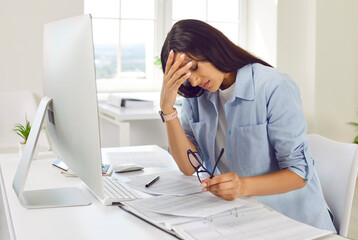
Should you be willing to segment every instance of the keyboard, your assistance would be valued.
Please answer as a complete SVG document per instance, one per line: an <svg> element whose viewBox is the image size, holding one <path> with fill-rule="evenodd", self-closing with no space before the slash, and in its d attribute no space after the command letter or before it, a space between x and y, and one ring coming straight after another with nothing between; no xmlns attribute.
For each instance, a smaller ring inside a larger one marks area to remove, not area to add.
<svg viewBox="0 0 358 240"><path fill-rule="evenodd" d="M133 190L123 182L114 177L108 176L103 176L104 188L104 194L105 198L102 201L104 205L111 205L114 203L119 203L125 201L129 201L134 200L140 198Z"/></svg>

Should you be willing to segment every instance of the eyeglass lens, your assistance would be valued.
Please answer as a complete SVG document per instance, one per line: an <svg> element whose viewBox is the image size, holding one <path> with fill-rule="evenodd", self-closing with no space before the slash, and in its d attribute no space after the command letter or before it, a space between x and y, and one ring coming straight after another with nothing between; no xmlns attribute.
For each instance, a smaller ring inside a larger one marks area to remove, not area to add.
<svg viewBox="0 0 358 240"><path fill-rule="evenodd" d="M202 182L202 179L209 177L206 175L208 174L210 178L213 178L214 177L214 173L221 158L224 152L224 148L222 148L218 158L215 163L214 167L212 171L210 171L205 168L203 163L197 152L194 152L189 149L187 152L188 160L195 170L197 174L197 176L200 182ZM204 173L208 173L204 175L201 174Z"/></svg>

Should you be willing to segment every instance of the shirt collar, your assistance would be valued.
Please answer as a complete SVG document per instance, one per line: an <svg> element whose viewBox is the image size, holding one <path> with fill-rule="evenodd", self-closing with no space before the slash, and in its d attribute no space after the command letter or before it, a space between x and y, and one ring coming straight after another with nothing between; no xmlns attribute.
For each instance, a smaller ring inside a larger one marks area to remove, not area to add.
<svg viewBox="0 0 358 240"><path fill-rule="evenodd" d="M239 69L237 73L234 94L236 97L247 100L254 100L255 94L255 93L252 64L249 64Z"/></svg>
<svg viewBox="0 0 358 240"><path fill-rule="evenodd" d="M253 75L253 73L252 64L248 64L238 70L237 73L236 77L235 88L233 96L227 101L232 103L235 99L235 97L247 100L254 100L255 94ZM207 98L214 103L217 97L217 92L213 93L212 93L208 91L204 91L207 93Z"/></svg>

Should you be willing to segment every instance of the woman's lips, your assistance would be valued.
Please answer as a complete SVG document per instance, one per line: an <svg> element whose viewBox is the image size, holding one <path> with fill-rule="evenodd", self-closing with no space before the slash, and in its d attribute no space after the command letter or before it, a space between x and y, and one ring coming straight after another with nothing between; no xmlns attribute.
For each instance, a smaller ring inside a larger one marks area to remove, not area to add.
<svg viewBox="0 0 358 240"><path fill-rule="evenodd" d="M208 88L210 80L208 81L202 86L199 86L202 88L206 90Z"/></svg>

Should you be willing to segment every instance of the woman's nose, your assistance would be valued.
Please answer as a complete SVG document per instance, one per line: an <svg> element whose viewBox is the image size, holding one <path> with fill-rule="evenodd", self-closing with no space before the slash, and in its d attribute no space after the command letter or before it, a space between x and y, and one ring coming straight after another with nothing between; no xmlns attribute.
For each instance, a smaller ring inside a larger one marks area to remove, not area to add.
<svg viewBox="0 0 358 240"><path fill-rule="evenodd" d="M190 78L188 80L194 88L195 87L197 86L199 82L199 78L196 76L192 74L191 74Z"/></svg>

